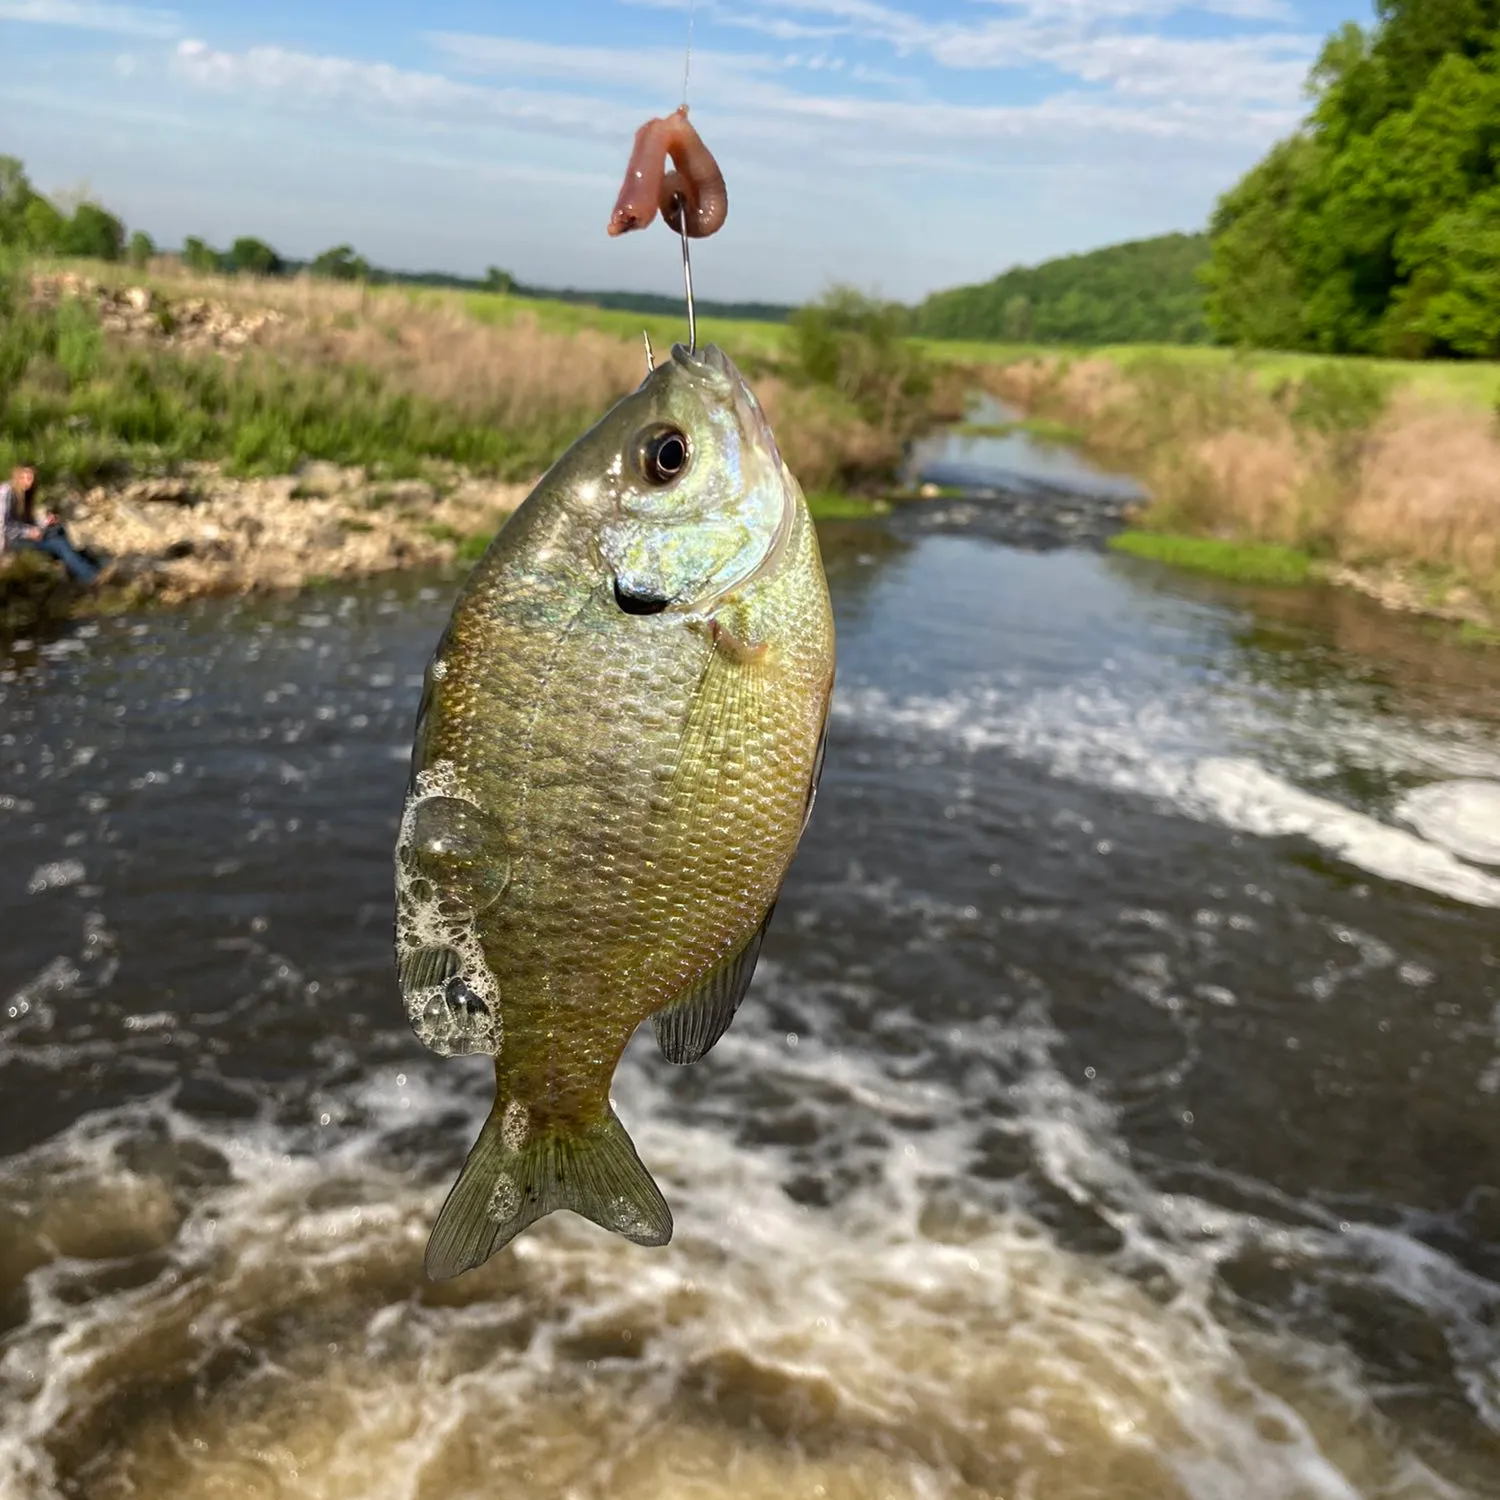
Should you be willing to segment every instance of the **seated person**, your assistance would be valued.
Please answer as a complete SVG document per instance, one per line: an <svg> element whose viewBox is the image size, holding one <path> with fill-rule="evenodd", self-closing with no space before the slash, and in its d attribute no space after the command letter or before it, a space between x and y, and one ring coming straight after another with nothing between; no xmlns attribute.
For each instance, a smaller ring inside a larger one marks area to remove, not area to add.
<svg viewBox="0 0 1500 1500"><path fill-rule="evenodd" d="M55 514L46 511L39 519L36 513L36 472L33 464L21 464L13 470L9 483L0 483L0 550L40 550L60 560L74 579L84 585L93 584L100 571L99 566L77 550L68 538L65 530Z"/></svg>

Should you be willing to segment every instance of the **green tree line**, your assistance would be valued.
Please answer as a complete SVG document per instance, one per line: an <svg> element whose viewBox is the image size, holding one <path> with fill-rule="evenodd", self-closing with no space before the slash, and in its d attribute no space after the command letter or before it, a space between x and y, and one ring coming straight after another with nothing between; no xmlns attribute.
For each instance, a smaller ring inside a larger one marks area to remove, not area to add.
<svg viewBox="0 0 1500 1500"><path fill-rule="evenodd" d="M675 313L681 309L680 298L644 293L561 290L526 286L500 266L489 266L481 279L440 272L405 272L378 268L347 243L334 246L305 261L285 256L256 236L239 236L225 249L216 248L201 237L189 236L176 253L185 266L200 273L274 276L306 273L329 280L439 287L556 300L651 313ZM19 158L0 155L0 249L11 248L38 255L76 257L145 266L160 251L150 236L140 229L128 235L120 219L93 201L81 202L68 214L33 187ZM787 304L698 301L700 311L712 317L784 322L792 310Z"/></svg>
<svg viewBox="0 0 1500 1500"><path fill-rule="evenodd" d="M1349 23L1328 39L1309 79L1311 111L1301 130L1280 144L1221 200L1211 224L1211 257L1205 273L1208 321L1220 341L1263 347L1411 357L1500 357L1500 0L1376 0L1377 23L1368 30Z"/></svg>
<svg viewBox="0 0 1500 1500"><path fill-rule="evenodd" d="M1174 234L1114 246L1009 271L987 283L950 289L931 295L916 312L916 331L934 337L1084 345L1148 342L1202 343L1210 338L1199 274L1209 255L1206 235Z"/></svg>

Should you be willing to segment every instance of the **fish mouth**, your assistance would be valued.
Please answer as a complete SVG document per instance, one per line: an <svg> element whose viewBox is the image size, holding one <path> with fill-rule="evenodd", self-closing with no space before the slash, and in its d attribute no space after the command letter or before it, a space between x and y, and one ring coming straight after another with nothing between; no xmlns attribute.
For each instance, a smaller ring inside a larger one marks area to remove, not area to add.
<svg viewBox="0 0 1500 1500"><path fill-rule="evenodd" d="M671 350L672 360L697 376L709 371L716 381L727 381L730 395L745 435L768 450L775 468L780 469L782 462L779 447L759 402L736 365L719 346L711 344L697 352L677 343Z"/></svg>
<svg viewBox="0 0 1500 1500"><path fill-rule="evenodd" d="M728 394L745 444L766 456L766 471L761 481L775 484L781 493L781 511L765 549L755 561L735 576L716 580L712 588L699 596L678 598L661 607L654 596L637 600L627 580L622 600L621 579L616 581L616 602L630 613L657 613L663 607L691 615L710 614L720 600L732 592L745 588L779 568L795 528L797 487L785 465L773 433L757 398L730 357L718 345L709 344L697 352L677 343L671 350L671 360L698 385L705 400L718 401Z"/></svg>

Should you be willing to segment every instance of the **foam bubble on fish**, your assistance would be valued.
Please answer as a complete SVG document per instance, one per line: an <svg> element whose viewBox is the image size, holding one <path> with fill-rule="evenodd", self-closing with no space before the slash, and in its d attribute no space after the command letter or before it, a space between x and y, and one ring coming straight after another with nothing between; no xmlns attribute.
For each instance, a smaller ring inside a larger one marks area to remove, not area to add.
<svg viewBox="0 0 1500 1500"><path fill-rule="evenodd" d="M484 957L472 901L468 906L450 885L433 880L422 864L422 845L439 839L456 822L450 809L471 809L474 817L484 816L473 796L467 793L452 762L439 761L418 771L404 808L396 845L397 955L404 974L418 966L433 982L405 985L408 1020L426 1045L441 1055L495 1054L504 1042L498 988Z"/></svg>

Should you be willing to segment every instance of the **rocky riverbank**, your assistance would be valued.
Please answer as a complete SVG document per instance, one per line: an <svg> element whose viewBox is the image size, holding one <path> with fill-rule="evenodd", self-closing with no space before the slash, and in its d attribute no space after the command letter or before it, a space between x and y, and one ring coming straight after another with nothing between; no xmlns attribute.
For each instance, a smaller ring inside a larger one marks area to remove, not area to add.
<svg viewBox="0 0 1500 1500"><path fill-rule="evenodd" d="M530 486L486 481L455 471L438 480L377 481L360 469L311 462L294 475L255 479L230 478L213 465L194 466L171 478L141 478L117 488L95 488L73 497L45 497L61 511L73 540L107 564L96 587L82 590L69 582L60 564L34 552L0 554L0 629L17 632L41 622L156 603L173 604L198 595L243 593L292 588L414 566L452 563L466 545L492 534L524 497Z"/></svg>

